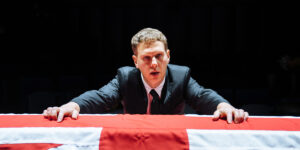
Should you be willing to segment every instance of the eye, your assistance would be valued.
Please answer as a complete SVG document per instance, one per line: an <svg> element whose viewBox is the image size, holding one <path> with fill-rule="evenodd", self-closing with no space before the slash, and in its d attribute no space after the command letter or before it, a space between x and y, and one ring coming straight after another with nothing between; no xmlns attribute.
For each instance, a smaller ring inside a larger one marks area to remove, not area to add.
<svg viewBox="0 0 300 150"><path fill-rule="evenodd" d="M156 57L156 59L160 59L162 56L162 54L158 54L154 57Z"/></svg>
<svg viewBox="0 0 300 150"><path fill-rule="evenodd" d="M150 61L151 59L151 57L150 56L147 56L143 57L143 60L146 61Z"/></svg>

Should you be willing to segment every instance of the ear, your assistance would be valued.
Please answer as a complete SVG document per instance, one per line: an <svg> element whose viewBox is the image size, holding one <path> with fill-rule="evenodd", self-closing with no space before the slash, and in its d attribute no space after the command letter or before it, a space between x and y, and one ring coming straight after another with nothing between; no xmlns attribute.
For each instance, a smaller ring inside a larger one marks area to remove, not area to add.
<svg viewBox="0 0 300 150"><path fill-rule="evenodd" d="M132 58L136 67L137 69L138 67L137 60L137 56L136 55L132 55Z"/></svg>
<svg viewBox="0 0 300 150"><path fill-rule="evenodd" d="M168 48L167 52L168 62L170 62L170 50Z"/></svg>

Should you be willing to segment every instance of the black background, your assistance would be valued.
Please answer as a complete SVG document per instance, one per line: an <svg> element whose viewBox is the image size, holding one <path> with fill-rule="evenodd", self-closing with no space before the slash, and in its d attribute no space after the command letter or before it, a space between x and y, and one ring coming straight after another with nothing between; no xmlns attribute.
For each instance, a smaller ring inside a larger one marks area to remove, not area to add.
<svg viewBox="0 0 300 150"><path fill-rule="evenodd" d="M127 65L133 66L132 55L130 41L133 35L143 28L150 27L159 29L167 36L171 55L171 63L189 66L192 70L192 77L197 80L199 84L215 90L225 97L235 106L243 108L254 115L300 115L299 76L299 9L297 4L287 1L223 0L217 0L185 1L181 0L125 1L114 0L98 2L79 0L43 1L20 1L0 2L0 109L0 113L39 113L48 106L63 104L87 90L97 89L109 82L115 75L117 68ZM293 68L286 65L288 61L296 62Z"/></svg>

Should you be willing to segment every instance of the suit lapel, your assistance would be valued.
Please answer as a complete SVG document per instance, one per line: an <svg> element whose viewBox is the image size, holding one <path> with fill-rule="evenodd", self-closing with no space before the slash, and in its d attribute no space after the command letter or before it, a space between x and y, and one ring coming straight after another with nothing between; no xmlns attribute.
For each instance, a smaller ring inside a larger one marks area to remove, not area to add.
<svg viewBox="0 0 300 150"><path fill-rule="evenodd" d="M168 69L167 68L166 77L166 78L164 86L162 92L161 100L163 100L163 104L166 104L170 98L171 94L173 91L173 80L170 74L169 73Z"/></svg>
<svg viewBox="0 0 300 150"><path fill-rule="evenodd" d="M135 69L130 75L127 88L126 90L128 91L127 93L128 95L126 96L127 102L127 109L128 113L137 114L145 114L147 109L147 95L146 90L144 86L141 78L141 74L139 70L137 69Z"/></svg>
<svg viewBox="0 0 300 150"><path fill-rule="evenodd" d="M140 84L138 86L140 90L138 93L141 93L139 95L139 99L143 99L143 101L147 104L148 103L148 99L146 90L141 77L141 73L142 72L138 71L137 76L138 82L136 83Z"/></svg>

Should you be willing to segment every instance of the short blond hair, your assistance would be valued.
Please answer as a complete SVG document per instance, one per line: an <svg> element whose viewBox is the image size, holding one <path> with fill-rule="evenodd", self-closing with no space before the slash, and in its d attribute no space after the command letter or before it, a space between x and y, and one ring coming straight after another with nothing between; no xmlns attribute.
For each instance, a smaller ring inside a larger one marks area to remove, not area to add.
<svg viewBox="0 0 300 150"><path fill-rule="evenodd" d="M166 36L160 31L156 29L150 28L144 28L134 35L131 40L131 44L134 55L138 54L137 53L137 48L138 44L145 42L145 43L149 43L149 44L156 41L160 41L164 44L166 52L168 48L167 40Z"/></svg>

